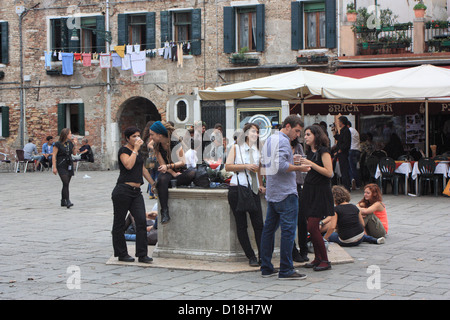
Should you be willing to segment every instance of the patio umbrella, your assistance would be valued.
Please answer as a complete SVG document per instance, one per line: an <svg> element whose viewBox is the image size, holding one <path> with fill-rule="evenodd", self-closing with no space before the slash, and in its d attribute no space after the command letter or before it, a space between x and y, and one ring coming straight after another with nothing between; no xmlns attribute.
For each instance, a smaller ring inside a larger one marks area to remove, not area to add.
<svg viewBox="0 0 450 320"><path fill-rule="evenodd" d="M321 95L321 88L328 85L337 84L344 81L356 81L353 79L346 77L300 69L293 71L274 75L242 82L199 91L200 97L204 100L216 100L239 99L255 96L260 96L273 99L282 100L289 100L300 99L315 95Z"/></svg>
<svg viewBox="0 0 450 320"><path fill-rule="evenodd" d="M381 74L360 79L356 82L343 82L324 86L322 92L323 97L330 99L341 99L353 101L383 101L390 100L419 99L425 101L425 121L426 143L426 154L428 157L429 151L429 121L428 102L430 98L450 97L450 69L428 65L422 65L420 66Z"/></svg>

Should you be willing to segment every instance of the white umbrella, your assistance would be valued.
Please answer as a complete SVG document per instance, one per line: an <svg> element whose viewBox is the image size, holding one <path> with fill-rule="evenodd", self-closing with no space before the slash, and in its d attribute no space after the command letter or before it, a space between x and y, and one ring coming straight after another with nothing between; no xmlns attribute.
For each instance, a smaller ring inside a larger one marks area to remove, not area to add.
<svg viewBox="0 0 450 320"><path fill-rule="evenodd" d="M421 66L385 73L360 79L357 81L352 81L323 85L323 97L331 99L366 100L408 99L421 99L437 97L445 97L450 96L450 69L428 65L421 65Z"/></svg>
<svg viewBox="0 0 450 320"><path fill-rule="evenodd" d="M282 100L292 100L306 97L312 95L321 95L321 88L326 86L340 83L344 81L357 81L354 79L346 77L300 69L293 71L256 79L242 82L199 91L200 97L204 100L216 100L239 99L255 96L260 96L273 99Z"/></svg>

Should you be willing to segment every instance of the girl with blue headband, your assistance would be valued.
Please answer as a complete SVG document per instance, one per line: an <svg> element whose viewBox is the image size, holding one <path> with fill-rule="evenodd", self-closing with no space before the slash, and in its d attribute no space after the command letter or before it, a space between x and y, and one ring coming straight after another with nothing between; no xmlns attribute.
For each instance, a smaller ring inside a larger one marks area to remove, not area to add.
<svg viewBox="0 0 450 320"><path fill-rule="evenodd" d="M170 220L168 204L168 190L172 180L176 180L176 185L179 186L184 185L189 186L194 179L196 171L194 168L186 169L183 149L181 145L182 142L177 139L172 139L172 134L175 129L168 123L164 123L160 121L156 121L150 128L150 136L154 141L154 148L157 159L160 165L158 169L159 173L157 181L156 188L160 205L161 224L166 224Z"/></svg>

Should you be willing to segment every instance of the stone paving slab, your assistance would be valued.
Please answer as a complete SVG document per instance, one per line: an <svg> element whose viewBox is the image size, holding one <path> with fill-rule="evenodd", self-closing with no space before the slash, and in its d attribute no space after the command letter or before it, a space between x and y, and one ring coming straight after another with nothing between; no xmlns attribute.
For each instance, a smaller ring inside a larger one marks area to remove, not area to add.
<svg viewBox="0 0 450 320"><path fill-rule="evenodd" d="M105 264L110 265L136 266L147 268L163 268L184 270L205 271L210 271L228 273L250 272L259 270L259 268L249 266L247 262L221 262L187 259L168 258L156 257L151 264L139 263L136 258L135 262L122 262L112 255ZM332 265L348 263L354 262L354 259L340 246L334 243L330 243L328 254ZM135 245L128 242L128 252L135 252ZM279 258L274 257L272 262L275 267L279 265ZM302 267L305 263L294 262L294 267ZM149 250L148 255L151 256L155 246L149 246ZM311 261L313 258L311 254L308 255Z"/></svg>

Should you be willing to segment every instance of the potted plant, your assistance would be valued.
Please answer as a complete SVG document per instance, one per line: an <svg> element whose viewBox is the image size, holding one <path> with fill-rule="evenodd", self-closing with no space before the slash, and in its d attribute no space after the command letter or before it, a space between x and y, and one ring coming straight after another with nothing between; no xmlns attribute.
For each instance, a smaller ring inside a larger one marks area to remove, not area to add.
<svg viewBox="0 0 450 320"><path fill-rule="evenodd" d="M309 58L301 55L297 57L297 63L301 64L305 64L309 62Z"/></svg>
<svg viewBox="0 0 450 320"><path fill-rule="evenodd" d="M347 4L347 20L350 22L356 22L357 16L357 12L355 8L355 4L352 2Z"/></svg>
<svg viewBox="0 0 450 320"><path fill-rule="evenodd" d="M247 51L248 53L248 47L244 47L240 49L238 53L233 54L230 59L230 63L234 64L243 65L256 65L259 63L259 59L257 58L248 58L245 54Z"/></svg>
<svg viewBox="0 0 450 320"><path fill-rule="evenodd" d="M424 4L422 0L415 0L419 2L413 7L413 9L415 13L415 17L418 18L424 18L425 12L427 8L425 4Z"/></svg>

